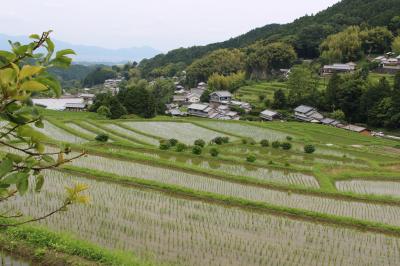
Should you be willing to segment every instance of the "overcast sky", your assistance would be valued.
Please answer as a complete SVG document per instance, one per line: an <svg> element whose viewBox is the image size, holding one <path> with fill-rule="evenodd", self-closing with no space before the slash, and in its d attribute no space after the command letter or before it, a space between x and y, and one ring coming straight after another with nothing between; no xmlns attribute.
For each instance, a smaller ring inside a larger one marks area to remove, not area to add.
<svg viewBox="0 0 400 266"><path fill-rule="evenodd" d="M312 14L324 9L340 1L336 0L211 0L42 0L38 1L28 0L4 0L1 5L0 26L0 33L12 35L25 35L51 29L55 31L54 38L76 44L95 45L110 48L123 48L135 46L151 46L157 49L164 51L179 47L185 47L195 45L201 45L224 40L234 37L257 27L272 23L286 23L306 14Z"/></svg>

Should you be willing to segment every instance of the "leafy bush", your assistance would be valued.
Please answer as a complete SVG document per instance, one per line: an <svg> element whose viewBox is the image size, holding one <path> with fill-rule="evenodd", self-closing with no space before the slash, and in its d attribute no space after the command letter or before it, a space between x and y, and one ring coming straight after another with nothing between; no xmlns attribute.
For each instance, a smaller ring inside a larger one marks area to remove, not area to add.
<svg viewBox="0 0 400 266"><path fill-rule="evenodd" d="M242 144L247 144L248 140L244 138L242 140L241 138Z"/></svg>
<svg viewBox="0 0 400 266"><path fill-rule="evenodd" d="M281 145L282 149L285 150L290 150L292 148L292 144L288 142L283 142Z"/></svg>
<svg viewBox="0 0 400 266"><path fill-rule="evenodd" d="M315 146L310 144L306 145L304 147L304 152L310 154L311 154L315 152Z"/></svg>
<svg viewBox="0 0 400 266"><path fill-rule="evenodd" d="M196 155L200 155L202 152L202 147L197 145L195 145L192 149L192 153Z"/></svg>
<svg viewBox="0 0 400 266"><path fill-rule="evenodd" d="M176 151L179 152L184 152L182 151L186 150L187 146L186 145L182 143L178 143L176 146Z"/></svg>
<svg viewBox="0 0 400 266"><path fill-rule="evenodd" d="M246 157L246 161L248 162L252 162L251 163L255 162L257 158L256 157L254 154L250 154Z"/></svg>
<svg viewBox="0 0 400 266"><path fill-rule="evenodd" d="M215 148L212 148L210 151L210 155L214 157L217 157L219 155L219 151Z"/></svg>
<svg viewBox="0 0 400 266"><path fill-rule="evenodd" d="M248 144L253 145L257 144L256 143L256 141L254 139L250 138L248 140Z"/></svg>
<svg viewBox="0 0 400 266"><path fill-rule="evenodd" d="M223 137L217 137L213 139L212 142L218 145L222 145L224 142Z"/></svg>
<svg viewBox="0 0 400 266"><path fill-rule="evenodd" d="M260 145L263 147L268 147L269 145L269 140L265 139L264 139L260 141Z"/></svg>
<svg viewBox="0 0 400 266"><path fill-rule="evenodd" d="M103 105L99 107L96 112L100 115L106 117L111 117L111 112L109 108L107 106Z"/></svg>
<svg viewBox="0 0 400 266"><path fill-rule="evenodd" d="M106 134L102 133L98 135L95 137L96 142L97 141L102 142L107 142L109 138L110 137Z"/></svg>
<svg viewBox="0 0 400 266"><path fill-rule="evenodd" d="M294 139L290 136L288 136L287 135L286 140L291 141Z"/></svg>
<svg viewBox="0 0 400 266"><path fill-rule="evenodd" d="M273 148L277 149L280 148L281 144L279 141L273 141L275 142L271 142L273 143L271 144Z"/></svg>
<svg viewBox="0 0 400 266"><path fill-rule="evenodd" d="M173 139L169 139L169 143L171 147L173 147L177 145L178 144L178 140L171 138Z"/></svg>
<svg viewBox="0 0 400 266"><path fill-rule="evenodd" d="M159 149L162 150L168 150L171 146L170 142L165 140L160 140L160 142Z"/></svg>
<svg viewBox="0 0 400 266"><path fill-rule="evenodd" d="M224 144L229 143L229 137L222 137L223 144L224 143L226 143Z"/></svg>
<svg viewBox="0 0 400 266"><path fill-rule="evenodd" d="M194 144L196 146L204 147L206 143L203 139L199 139L195 141Z"/></svg>

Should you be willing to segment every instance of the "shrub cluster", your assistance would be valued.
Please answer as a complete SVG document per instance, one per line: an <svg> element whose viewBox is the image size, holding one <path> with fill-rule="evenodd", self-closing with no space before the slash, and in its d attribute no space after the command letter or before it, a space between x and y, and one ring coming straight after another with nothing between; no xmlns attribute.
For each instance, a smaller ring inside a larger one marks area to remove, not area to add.
<svg viewBox="0 0 400 266"><path fill-rule="evenodd" d="M251 163L255 162L257 158L256 157L254 154L250 154L246 157L246 161L248 162L252 162Z"/></svg>
<svg viewBox="0 0 400 266"><path fill-rule="evenodd" d="M315 151L315 146L310 144L308 144L304 146L304 152L310 154L314 153Z"/></svg>
<svg viewBox="0 0 400 266"><path fill-rule="evenodd" d="M194 147L193 145L192 152L192 153L196 155L200 155L202 152L202 147L197 145L195 145Z"/></svg>
<svg viewBox="0 0 400 266"><path fill-rule="evenodd" d="M219 151L215 148L211 148L213 149L210 149L210 155L213 157L217 157L219 155Z"/></svg>
<svg viewBox="0 0 400 266"><path fill-rule="evenodd" d="M269 140L265 139L264 139L260 141L260 145L263 147L268 147L269 145Z"/></svg>
<svg viewBox="0 0 400 266"><path fill-rule="evenodd" d="M206 143L203 139L197 139L196 141L195 139L194 145L197 146L203 147L207 144Z"/></svg>
<svg viewBox="0 0 400 266"><path fill-rule="evenodd" d="M102 133L98 135L95 137L96 142L97 141L102 142L107 142L109 140L109 136L106 134Z"/></svg>
<svg viewBox="0 0 400 266"><path fill-rule="evenodd" d="M229 143L229 137L217 137L213 139L212 142L213 143L218 144L216 145L220 145L224 144Z"/></svg>

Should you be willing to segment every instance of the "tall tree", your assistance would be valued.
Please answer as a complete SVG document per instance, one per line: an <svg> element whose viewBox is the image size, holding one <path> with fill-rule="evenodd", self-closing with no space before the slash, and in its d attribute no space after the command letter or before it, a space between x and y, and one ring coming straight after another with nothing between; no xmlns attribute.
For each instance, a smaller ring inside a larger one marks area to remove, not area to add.
<svg viewBox="0 0 400 266"><path fill-rule="evenodd" d="M250 77L253 77L259 79L264 79L268 77L273 71L277 71L282 68L290 68L297 57L296 53L291 45L281 42L271 43L259 42L247 48L247 71Z"/></svg>
<svg viewBox="0 0 400 266"><path fill-rule="evenodd" d="M229 49L221 49L213 52L209 54L204 57L193 62L187 69L187 82L191 85L195 85L199 82L206 82L212 74L217 73L223 75L229 75L245 69L245 57L243 52L237 49L227 50Z"/></svg>
<svg viewBox="0 0 400 266"><path fill-rule="evenodd" d="M336 34L328 36L328 38L322 43L320 48L322 52L321 57L330 63L342 62L355 61L361 57L362 53L362 44L360 36L360 28L357 26L351 26L345 30Z"/></svg>
<svg viewBox="0 0 400 266"><path fill-rule="evenodd" d="M306 104L316 106L320 103L320 98L321 96L318 90L319 76L315 73L314 73L310 67L306 65L302 65L293 67L291 72L287 83L289 92L288 100L290 105L294 107L294 106L302 104Z"/></svg>
<svg viewBox="0 0 400 266"><path fill-rule="evenodd" d="M397 54L400 54L400 36L398 37L397 37L393 40L392 45L392 51Z"/></svg>
<svg viewBox="0 0 400 266"><path fill-rule="evenodd" d="M364 30L360 32L360 37L362 42L362 46L364 53L369 55L372 54L381 54L390 51L393 38L393 34L385 27L376 27Z"/></svg>
<svg viewBox="0 0 400 266"><path fill-rule="evenodd" d="M287 107L287 101L286 96L282 89L279 89L274 92L274 97L272 105L272 108L277 109L283 109Z"/></svg>
<svg viewBox="0 0 400 266"><path fill-rule="evenodd" d="M335 73L330 79L325 92L325 97L326 105L325 109L329 111L335 111L339 104L338 99L338 95L340 88L340 87L342 80L340 76L340 75Z"/></svg>

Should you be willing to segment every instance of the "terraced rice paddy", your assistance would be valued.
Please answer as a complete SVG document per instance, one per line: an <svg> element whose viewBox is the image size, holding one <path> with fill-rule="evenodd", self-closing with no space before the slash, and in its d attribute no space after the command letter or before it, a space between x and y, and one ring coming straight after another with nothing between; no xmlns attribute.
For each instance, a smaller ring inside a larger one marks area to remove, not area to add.
<svg viewBox="0 0 400 266"><path fill-rule="evenodd" d="M107 123L103 125L105 126L105 127L135 139L148 144L158 146L159 144L159 140L146 136L130 130L128 130L115 124Z"/></svg>
<svg viewBox="0 0 400 266"><path fill-rule="evenodd" d="M32 193L4 203L5 208L21 209L24 213L35 217L52 211L62 204L64 186L77 182L87 183L92 200L89 205L74 205L66 212L59 213L39 223L54 231L65 232L103 247L122 250L122 254L134 254L162 265L316 265L398 265L400 260L400 182L395 182L400 161L396 155L398 143L340 132L334 128L297 123L272 123L230 122L185 118L181 120L106 121L102 119L77 118L76 114L63 118L69 112L63 112L59 119L52 117L59 127L46 121L42 132L54 140L71 142L74 152L65 157L75 156L79 150L87 150L90 155L73 161L74 171L92 175L89 179L46 170L46 183L41 193ZM200 156L193 154L191 147L179 152L173 146L167 151L158 149L159 139L172 139L191 145L198 139L204 139L207 143ZM262 139L287 141L288 131L294 138L291 151L241 143L240 138L252 138L258 142ZM88 138L103 132L111 137L112 144L85 140L62 129L61 123ZM230 136L230 144L209 144L210 140L219 136ZM313 144L316 148L315 154L304 154L304 144ZM162 191L134 188L135 183L143 184L148 180L146 187ZM0 151L18 153L2 144ZM256 162L245 161L250 153L256 156ZM216 158L209 153L214 147L220 152ZM96 173L104 180L108 179L114 183L99 182ZM124 184L132 184L126 186L118 184L119 177L124 177ZM49 145L46 150L51 153L58 150Z"/></svg>
<svg viewBox="0 0 400 266"><path fill-rule="evenodd" d="M79 132L91 137L94 140L96 136L96 134L91 131L88 130L76 124L72 123L68 123L65 125Z"/></svg>
<svg viewBox="0 0 400 266"><path fill-rule="evenodd" d="M259 141L263 139L267 139L271 141L280 140L284 139L289 135L281 132L255 126L245 125L238 123L230 123L215 121L202 121L197 123L210 128L228 133L232 133L232 134L241 136L245 138L252 138L257 141Z"/></svg>
<svg viewBox="0 0 400 266"><path fill-rule="evenodd" d="M198 139L202 139L208 142L216 137L221 136L228 136L226 135L197 126L190 123L163 122L162 122L125 122L124 124L136 130L165 139L169 139L174 138L185 144L193 144L194 141ZM232 140L235 138L231 137L229 138Z"/></svg>
<svg viewBox="0 0 400 266"><path fill-rule="evenodd" d="M63 188L76 182L86 183L90 186L91 204L70 207L69 211L51 217L40 223L54 230L68 232L78 237L106 247L120 249L146 257L154 258L156 262L169 263L176 265L385 265L396 265L400 259L400 239L380 234L366 233L354 230L294 220L282 217L241 210L234 208L227 208L217 205L177 198L154 192L141 190L74 177L59 173L49 172L41 194L33 193L19 199L15 206L30 215L40 215L57 208L63 199L62 192Z"/></svg>
<svg viewBox="0 0 400 266"><path fill-rule="evenodd" d="M246 176L261 180L279 183L299 185L307 187L319 188L319 184L313 176L299 172L278 170L248 165L238 164L231 164L215 161L193 158L187 158L183 156L171 156L158 153L129 151L131 153L137 156L140 155L157 159L164 159L173 162L177 162L206 169L215 170L238 176ZM113 149L112 152L117 153L122 151L126 153L126 150L118 149Z"/></svg>
<svg viewBox="0 0 400 266"><path fill-rule="evenodd" d="M44 128L39 128L35 127L34 129L42 133L48 137L55 140L63 142L78 143L82 143L88 141L84 139L69 133L60 128L59 128L47 121L44 121Z"/></svg>
<svg viewBox="0 0 400 266"><path fill-rule="evenodd" d="M357 180L352 180L350 181L340 181L336 182L336 186L338 190L346 192L352 192L360 194L365 194L386 195L400 197L400 182L379 181Z"/></svg>
<svg viewBox="0 0 400 266"><path fill-rule="evenodd" d="M236 197L254 201L266 202L275 205L301 209L334 215L343 216L395 225L400 225L400 221L398 218L400 214L400 207L396 206L382 205L358 202L346 201L320 197L296 194L292 194L253 186L249 186L220 180L198 174L192 174L176 170L169 169L132 162L115 160L103 157L95 156L90 156L74 161L72 164L79 167L93 169L128 177L136 177L184 187L200 191L205 191L223 195Z"/></svg>

